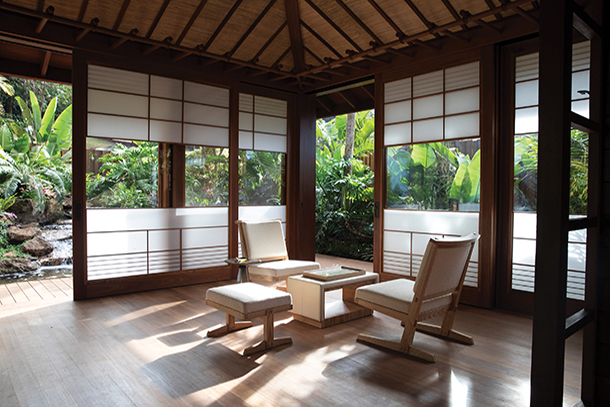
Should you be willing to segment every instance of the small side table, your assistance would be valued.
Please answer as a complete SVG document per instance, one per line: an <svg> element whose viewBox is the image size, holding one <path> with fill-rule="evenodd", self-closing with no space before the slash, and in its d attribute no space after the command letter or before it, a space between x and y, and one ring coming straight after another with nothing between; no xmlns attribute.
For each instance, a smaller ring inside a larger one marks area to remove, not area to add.
<svg viewBox="0 0 610 407"><path fill-rule="evenodd" d="M232 258L224 260L226 263L231 264L237 265L239 266L237 279L237 283L244 283L250 281L249 276L247 269L247 265L261 263L261 260L257 259L237 258Z"/></svg>

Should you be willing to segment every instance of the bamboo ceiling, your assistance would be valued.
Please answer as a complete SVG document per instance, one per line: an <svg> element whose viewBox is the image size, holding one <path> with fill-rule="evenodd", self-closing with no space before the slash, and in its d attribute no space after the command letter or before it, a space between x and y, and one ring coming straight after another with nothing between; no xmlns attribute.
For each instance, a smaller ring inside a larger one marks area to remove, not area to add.
<svg viewBox="0 0 610 407"><path fill-rule="evenodd" d="M225 72L240 71L252 77L265 75L266 80L279 86L288 85L303 89L319 87L342 76L347 78L352 72L369 70L372 64L390 64L394 58L412 57L424 49L440 49L446 40L469 42L474 36L503 32L507 17L521 24L537 24L538 2L529 0L4 0L0 2L0 10L27 16L37 22L34 36L53 30L53 24L71 28L74 32L72 48L87 48L87 42L96 34L110 37L109 48L115 51L129 43L140 44L142 58L169 50L173 62L196 58L205 66L221 63Z"/></svg>

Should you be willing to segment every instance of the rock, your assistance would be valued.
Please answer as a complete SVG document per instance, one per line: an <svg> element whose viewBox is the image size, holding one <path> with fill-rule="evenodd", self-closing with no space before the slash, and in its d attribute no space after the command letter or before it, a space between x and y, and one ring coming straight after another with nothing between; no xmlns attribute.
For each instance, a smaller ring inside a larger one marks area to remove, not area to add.
<svg viewBox="0 0 610 407"><path fill-rule="evenodd" d="M15 259L0 259L0 273L7 274L25 272L37 270L38 267L34 264L32 264L29 260L21 258L17 258Z"/></svg>
<svg viewBox="0 0 610 407"><path fill-rule="evenodd" d="M58 266L62 264L65 259L53 257L44 257L46 258L41 258L37 261L39 262L40 266Z"/></svg>
<svg viewBox="0 0 610 407"><path fill-rule="evenodd" d="M25 243L22 248L22 252L30 254L37 257L41 257L50 254L53 250L53 245L49 243L40 237L35 237L35 238Z"/></svg>
<svg viewBox="0 0 610 407"><path fill-rule="evenodd" d="M7 211L13 213L17 216L17 221L21 224L36 222L42 224L48 224L56 222L64 217L64 210L62 204L54 199L49 199L45 201L44 211L38 211L36 205L32 199L17 199L15 202Z"/></svg>
<svg viewBox="0 0 610 407"><path fill-rule="evenodd" d="M10 226L7 232L7 235L10 242L15 243L21 243L32 239L39 235L41 232L39 228L31 226L29 227L21 227L21 228L14 226Z"/></svg>
<svg viewBox="0 0 610 407"><path fill-rule="evenodd" d="M15 252L11 251L12 252L3 253L5 254L1 257L8 259L16 258L17 256L17 254Z"/></svg>
<svg viewBox="0 0 610 407"><path fill-rule="evenodd" d="M54 199L50 199L45 202L45 208L43 214L38 219L41 224L50 224L56 222L64 217L64 208L59 202Z"/></svg>
<svg viewBox="0 0 610 407"><path fill-rule="evenodd" d="M68 211L72 209L72 195L70 194L66 194L64 195L64 199L62 202L62 206L64 210L64 211Z"/></svg>

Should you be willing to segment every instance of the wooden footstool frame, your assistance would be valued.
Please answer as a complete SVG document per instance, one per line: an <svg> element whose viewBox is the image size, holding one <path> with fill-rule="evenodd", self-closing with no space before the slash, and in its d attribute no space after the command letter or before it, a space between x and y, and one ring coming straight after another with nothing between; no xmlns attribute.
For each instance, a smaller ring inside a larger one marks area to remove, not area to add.
<svg viewBox="0 0 610 407"><path fill-rule="evenodd" d="M282 337L276 338L274 335L274 313L291 310L293 304L284 305L276 307L245 313L228 307L223 304L206 299L206 304L226 313L226 325L220 327L207 332L207 337L219 337L228 333L251 327L253 324L250 320L257 317L263 319L263 330L264 334L262 342L244 349L243 355L248 356L255 353L265 351L271 348L293 343L291 337ZM245 321L235 321L236 317ZM246 284L255 284L253 283L243 283ZM270 288L269 290L277 291Z"/></svg>

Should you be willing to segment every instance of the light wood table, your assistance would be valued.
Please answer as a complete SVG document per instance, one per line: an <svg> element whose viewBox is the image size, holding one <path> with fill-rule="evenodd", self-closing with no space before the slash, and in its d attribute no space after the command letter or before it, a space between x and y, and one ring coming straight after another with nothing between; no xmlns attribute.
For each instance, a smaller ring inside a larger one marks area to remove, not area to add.
<svg viewBox="0 0 610 407"><path fill-rule="evenodd" d="M290 276L287 280L287 291L291 294L293 303L293 317L297 320L319 328L323 328L367 316L372 315L372 310L366 308L354 303L355 289L363 285L378 283L379 277L377 273L367 272L363 275L330 281L322 281L301 276ZM343 289L342 301L338 301L326 303L325 292Z"/></svg>

